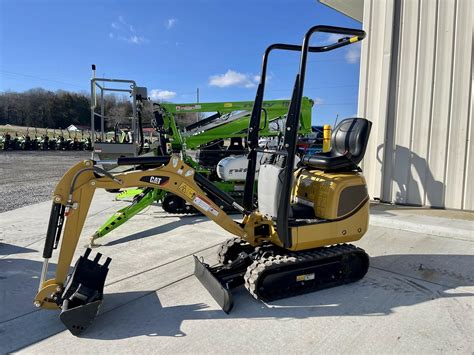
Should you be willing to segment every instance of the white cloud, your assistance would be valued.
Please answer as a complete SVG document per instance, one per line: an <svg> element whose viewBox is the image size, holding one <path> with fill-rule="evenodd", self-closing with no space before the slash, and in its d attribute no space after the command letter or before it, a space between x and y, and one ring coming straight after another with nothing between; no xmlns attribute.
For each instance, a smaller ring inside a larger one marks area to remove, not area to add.
<svg viewBox="0 0 474 355"><path fill-rule="evenodd" d="M145 37L141 35L136 33L135 27L127 22L125 20L123 16L118 16L118 21L112 22L110 26L112 30L109 34L109 38L118 40L133 44L140 44L148 42L148 41Z"/></svg>
<svg viewBox="0 0 474 355"><path fill-rule="evenodd" d="M146 42L146 39L144 37L140 36L133 35L128 38L128 40L130 43L139 44Z"/></svg>
<svg viewBox="0 0 474 355"><path fill-rule="evenodd" d="M224 87L228 87L235 86L240 87L251 88L255 87L258 82L260 78L259 76L240 73L233 70L229 70L224 74L214 75L209 78L209 85L223 88Z"/></svg>
<svg viewBox="0 0 474 355"><path fill-rule="evenodd" d="M360 43L356 43L358 44L351 45L347 51L345 55L345 58L348 63L353 64L357 63L359 61L361 49Z"/></svg>
<svg viewBox="0 0 474 355"><path fill-rule="evenodd" d="M329 34L328 34L326 39L323 41L326 45L327 44L337 43L340 38L347 37L347 36L339 34L331 33Z"/></svg>
<svg viewBox="0 0 474 355"><path fill-rule="evenodd" d="M177 93L172 91L166 90L156 89L154 89L150 91L150 96L151 100L157 101L162 100L169 100L173 98L177 95Z"/></svg>
<svg viewBox="0 0 474 355"><path fill-rule="evenodd" d="M168 30L176 26L176 25L178 21L176 18L171 18L167 20L166 19L165 26Z"/></svg>
<svg viewBox="0 0 474 355"><path fill-rule="evenodd" d="M359 61L361 48L360 43L356 43L349 46L345 54L345 58L346 62L350 64L354 64L358 62ZM347 37L347 36L339 34L328 34L326 38L323 42L324 44L328 44L337 43L340 38Z"/></svg>
<svg viewBox="0 0 474 355"><path fill-rule="evenodd" d="M130 32L135 32L135 30L133 26L133 25L130 24L126 22L123 16L119 16L118 19L119 21L123 26L128 28Z"/></svg>
<svg viewBox="0 0 474 355"><path fill-rule="evenodd" d="M313 99L315 105L320 105L324 103L324 99L320 98L321 97L316 97L315 99L314 97L314 101Z"/></svg>

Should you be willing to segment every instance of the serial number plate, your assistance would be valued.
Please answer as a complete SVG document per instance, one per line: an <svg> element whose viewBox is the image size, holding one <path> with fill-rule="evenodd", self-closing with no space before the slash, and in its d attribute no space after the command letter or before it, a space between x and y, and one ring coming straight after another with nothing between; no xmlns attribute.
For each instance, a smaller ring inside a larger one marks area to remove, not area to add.
<svg viewBox="0 0 474 355"><path fill-rule="evenodd" d="M303 281L307 281L314 280L315 278L315 273L311 273L311 274L298 275L296 278L296 281L300 282Z"/></svg>

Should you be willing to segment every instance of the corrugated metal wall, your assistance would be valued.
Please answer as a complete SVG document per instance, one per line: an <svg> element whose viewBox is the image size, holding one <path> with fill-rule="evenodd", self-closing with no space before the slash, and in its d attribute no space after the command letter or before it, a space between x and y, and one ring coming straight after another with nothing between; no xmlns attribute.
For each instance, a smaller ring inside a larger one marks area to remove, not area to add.
<svg viewBox="0 0 474 355"><path fill-rule="evenodd" d="M474 156L472 139L473 133L473 56L474 0L365 0L363 25L368 34L367 40L362 42L361 75L359 94L359 115L372 120L374 124L363 167L368 181L371 196L395 203L473 210Z"/></svg>

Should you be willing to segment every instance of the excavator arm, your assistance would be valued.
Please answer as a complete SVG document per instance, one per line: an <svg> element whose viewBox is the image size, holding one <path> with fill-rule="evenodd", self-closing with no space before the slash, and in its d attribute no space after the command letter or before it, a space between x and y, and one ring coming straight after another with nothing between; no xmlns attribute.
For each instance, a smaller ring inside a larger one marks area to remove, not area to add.
<svg viewBox="0 0 474 355"><path fill-rule="evenodd" d="M229 217L208 195L212 193L213 185L189 166L185 164L179 156L153 157L121 158L113 162L122 165L139 165L139 170L113 175L99 167L95 161L87 160L77 164L64 174L54 192L52 209L43 254L44 262L38 292L34 301L35 306L48 309L62 308L60 318L70 331L78 333L87 327L97 313L103 297L103 289L110 259L108 257L103 264L98 264L102 254L98 253L94 260L89 260L90 248L78 260L68 279L68 273L89 209L96 188L107 189L115 189L132 187L159 188L177 195L182 198L227 231L237 236L243 237L245 233L243 228ZM46 280L48 264L53 252L60 245L59 254L54 278ZM244 209L234 202L235 209L244 213ZM220 193L219 198L227 198Z"/></svg>

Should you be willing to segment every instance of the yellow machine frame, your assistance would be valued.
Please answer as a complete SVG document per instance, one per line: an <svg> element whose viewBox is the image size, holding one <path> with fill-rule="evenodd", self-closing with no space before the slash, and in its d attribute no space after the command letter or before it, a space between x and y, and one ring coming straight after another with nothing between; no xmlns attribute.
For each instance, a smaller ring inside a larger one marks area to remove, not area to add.
<svg viewBox="0 0 474 355"><path fill-rule="evenodd" d="M265 241L271 241L274 245L282 246L273 222L258 212L253 212L244 216L242 223L237 223L216 204L209 199L204 191L199 187L194 179L195 170L184 163L179 156L172 156L168 164L150 170L126 172L112 177L106 176L98 177L94 172L92 160L86 160L77 164L65 173L54 192L53 199L54 203L63 205L66 209L65 213L66 219L55 278L47 280L41 280L39 291L35 298L35 305L42 308L53 309L60 308L50 296L62 289L87 216L94 193L97 188L106 189L116 189L134 187L157 187L177 195L192 205L228 232L241 238L254 246L260 245ZM366 231L368 224L368 201L365 201L363 206L353 215L342 220L302 226L292 227L294 242L290 250L296 251L328 245L353 241L360 239ZM268 225L269 235L256 235L255 231L263 225Z"/></svg>

